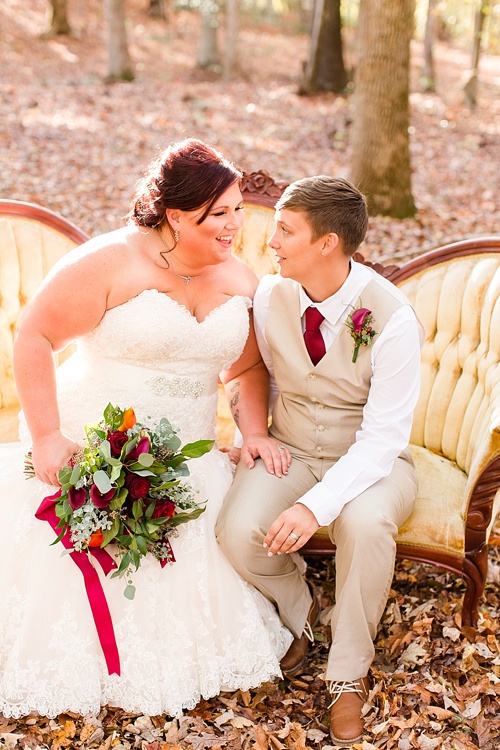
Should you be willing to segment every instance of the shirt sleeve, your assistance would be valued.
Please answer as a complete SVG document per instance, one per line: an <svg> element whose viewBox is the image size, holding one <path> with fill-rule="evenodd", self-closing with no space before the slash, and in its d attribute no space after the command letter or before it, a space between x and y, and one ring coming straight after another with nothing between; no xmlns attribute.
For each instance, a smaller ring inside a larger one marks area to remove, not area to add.
<svg viewBox="0 0 500 750"><path fill-rule="evenodd" d="M352 447L325 474L324 478L298 500L312 511L321 527L328 525L337 518L345 504L391 472L396 459L407 446L410 436L414 410L418 399L420 387L420 364L421 330L420 325L411 307L407 305L396 310L373 345L371 354L373 374L367 401L364 408L362 423Z"/></svg>

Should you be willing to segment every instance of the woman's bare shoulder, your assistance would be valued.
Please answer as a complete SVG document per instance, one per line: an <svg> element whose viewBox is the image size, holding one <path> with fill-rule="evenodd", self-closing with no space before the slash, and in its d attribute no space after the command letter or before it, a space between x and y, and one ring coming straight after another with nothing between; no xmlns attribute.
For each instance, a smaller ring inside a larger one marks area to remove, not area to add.
<svg viewBox="0 0 500 750"><path fill-rule="evenodd" d="M125 227L96 236L76 247L64 255L57 265L68 266L84 262L89 263L97 262L105 256L111 258L118 256L122 253L128 252L133 246L134 230L128 227Z"/></svg>
<svg viewBox="0 0 500 750"><path fill-rule="evenodd" d="M227 269L230 273L230 277L234 288L231 293L246 296L252 299L259 283L259 279L249 266L243 261L235 256L232 256L228 262Z"/></svg>

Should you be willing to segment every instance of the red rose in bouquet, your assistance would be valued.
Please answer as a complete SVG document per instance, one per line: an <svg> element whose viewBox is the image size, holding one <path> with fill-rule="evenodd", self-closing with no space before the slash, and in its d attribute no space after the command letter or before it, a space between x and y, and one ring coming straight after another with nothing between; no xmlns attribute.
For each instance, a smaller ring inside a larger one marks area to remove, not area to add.
<svg viewBox="0 0 500 750"><path fill-rule="evenodd" d="M127 488L130 498L134 499L144 498L146 497L150 488L150 481L145 477L130 473L126 475L124 486Z"/></svg>
<svg viewBox="0 0 500 750"><path fill-rule="evenodd" d="M176 511L176 507L174 502L168 499L166 500L157 501L155 509L151 517L156 518L166 517L170 518L174 516Z"/></svg>
<svg viewBox="0 0 500 750"><path fill-rule="evenodd" d="M118 430L112 433L108 433L108 440L110 444L111 454L114 457L120 457L123 446L128 442L129 436L124 432Z"/></svg>

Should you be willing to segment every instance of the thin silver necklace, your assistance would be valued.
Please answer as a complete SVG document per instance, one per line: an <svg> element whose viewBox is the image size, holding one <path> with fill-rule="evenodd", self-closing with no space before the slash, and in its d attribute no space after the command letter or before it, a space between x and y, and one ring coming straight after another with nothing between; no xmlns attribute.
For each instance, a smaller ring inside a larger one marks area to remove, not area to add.
<svg viewBox="0 0 500 750"><path fill-rule="evenodd" d="M194 276L190 275L184 275L180 274L175 271L170 263L168 263L168 259L163 257L163 253L159 253L162 257L167 263L168 267L175 275L183 280L186 286L190 283L192 279L198 278L205 274L208 271L209 267L208 265L202 273ZM172 252L166 244L160 229L157 229L159 236L160 240L165 247L167 247L167 253Z"/></svg>
<svg viewBox="0 0 500 750"><path fill-rule="evenodd" d="M200 277L205 274L208 269L208 267L201 273L195 276L183 275L176 272L170 264L170 270L177 276L183 280L185 285L188 285L192 279L195 279Z"/></svg>

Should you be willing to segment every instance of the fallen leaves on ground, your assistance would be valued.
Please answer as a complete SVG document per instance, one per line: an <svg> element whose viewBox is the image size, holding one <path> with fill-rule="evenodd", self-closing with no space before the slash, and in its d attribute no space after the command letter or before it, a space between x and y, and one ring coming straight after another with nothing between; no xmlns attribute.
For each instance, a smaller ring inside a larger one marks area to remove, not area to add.
<svg viewBox="0 0 500 750"><path fill-rule="evenodd" d="M436 568L408 561L397 561L393 585L376 640L376 656L371 670L372 686L365 710L366 733L362 741L351 746L356 750L496 750L500 742L500 646L498 641L500 596L497 584L488 581L482 602L478 628L462 627L460 615L464 584L453 575ZM228 693L200 702L197 707L180 718L138 716L116 708L104 707L98 716L61 715L55 719L32 716L17 720L0 718L0 748L94 748L98 750L187 750L308 750L332 748L328 725L328 697L324 680L330 638L329 625L318 625L315 630L316 641L309 654L306 667L293 678L263 685L254 690ZM309 575L321 593L323 611L332 605L334 592L334 561L308 558ZM492 565L500 563L498 536L494 534L490 554Z"/></svg>

